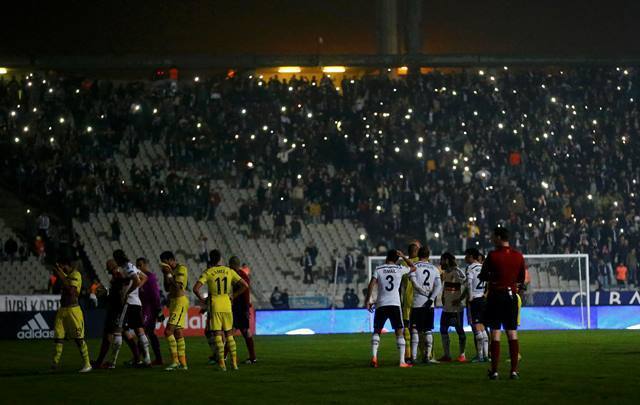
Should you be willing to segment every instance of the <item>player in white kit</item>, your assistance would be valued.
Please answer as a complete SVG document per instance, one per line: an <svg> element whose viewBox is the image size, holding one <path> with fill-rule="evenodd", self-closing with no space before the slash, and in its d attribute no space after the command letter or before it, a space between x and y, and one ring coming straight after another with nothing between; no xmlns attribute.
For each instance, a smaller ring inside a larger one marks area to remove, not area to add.
<svg viewBox="0 0 640 405"><path fill-rule="evenodd" d="M439 270L429 260L430 250L424 246L418 250L418 262L415 263L416 271L410 274L410 279L414 288L412 307L410 319L411 335L411 355L413 363L415 364L417 356L419 340L419 333L424 333L425 341L425 350L423 362L428 363L437 363L436 359L432 359L433 339L432 330L434 326L434 302L436 297L441 293L442 285Z"/></svg>
<svg viewBox="0 0 640 405"><path fill-rule="evenodd" d="M477 358L473 359L472 362L484 362L488 361L489 351L488 353L489 338L484 326L485 296L485 291L486 283L478 278L482 267L480 252L475 248L470 248L465 251L465 261L468 265L466 271L467 285L467 289L469 296L469 314L468 318L473 330L477 352Z"/></svg>
<svg viewBox="0 0 640 405"><path fill-rule="evenodd" d="M376 267L369 285L366 299L367 307L371 313L375 309L373 334L371 343L372 347L372 355L371 366L377 369L378 365L377 355L380 342L380 334L387 320L390 320L392 327L395 331L397 347L399 351L399 366L405 369L412 366L406 363L404 358L406 343L403 334L404 327L402 319L400 296L399 291L403 275L416 270L412 262L402 252L395 250L390 250L387 255L384 264ZM376 286L378 291L376 302L372 303L371 298L373 291ZM408 267L404 267L396 264L399 258L402 258Z"/></svg>

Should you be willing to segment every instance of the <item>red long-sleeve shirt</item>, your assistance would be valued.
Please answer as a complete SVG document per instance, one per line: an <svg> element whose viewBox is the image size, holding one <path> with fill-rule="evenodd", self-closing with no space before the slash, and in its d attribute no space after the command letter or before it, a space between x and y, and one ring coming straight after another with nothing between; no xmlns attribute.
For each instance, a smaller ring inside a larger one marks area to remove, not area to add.
<svg viewBox="0 0 640 405"><path fill-rule="evenodd" d="M525 262L522 253L508 246L504 246L491 251L485 259L479 278L482 280L487 281L489 294L492 291L503 291L510 288L514 293L518 291L518 285L524 284L525 276Z"/></svg>

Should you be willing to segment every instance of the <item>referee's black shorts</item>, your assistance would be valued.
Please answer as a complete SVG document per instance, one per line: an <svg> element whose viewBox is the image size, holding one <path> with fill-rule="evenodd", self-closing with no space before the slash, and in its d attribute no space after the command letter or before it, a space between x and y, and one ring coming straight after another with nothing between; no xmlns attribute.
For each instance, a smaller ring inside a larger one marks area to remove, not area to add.
<svg viewBox="0 0 640 405"><path fill-rule="evenodd" d="M502 328L506 330L517 330L518 322L518 301L517 296L515 293L507 291L490 291L486 300L485 325L492 329L499 330Z"/></svg>
<svg viewBox="0 0 640 405"><path fill-rule="evenodd" d="M233 319L233 329L249 329L250 325L250 314L249 307L245 305L235 305L232 307Z"/></svg>

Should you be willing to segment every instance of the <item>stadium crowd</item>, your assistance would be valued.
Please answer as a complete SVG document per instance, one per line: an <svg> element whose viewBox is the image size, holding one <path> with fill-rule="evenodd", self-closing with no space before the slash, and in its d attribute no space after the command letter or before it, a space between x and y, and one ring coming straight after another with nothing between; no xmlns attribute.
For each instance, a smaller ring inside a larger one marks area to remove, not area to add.
<svg viewBox="0 0 640 405"><path fill-rule="evenodd" d="M249 238L270 231L276 239L299 236L297 221L330 222L336 218L350 218L364 224L374 244L391 246L411 235L426 234L432 251L463 251L469 247L489 248L492 224L502 223L512 231L512 245L526 253L590 253L601 286L637 284L640 223L636 186L640 175L637 70L613 67L525 69L450 70L394 79L383 75L358 77L293 77L288 80L242 74L221 78L150 82L119 82L34 74L19 78L0 77L0 144L6 152L0 158L3 183L21 194L44 202L65 217L87 218L92 211L142 211L152 215L191 215L211 219L224 195L209 183L213 179L224 179L230 187L255 188L255 199L240 202L240 210L233 219L246 225ZM166 158L143 165L139 144L147 140L163 145ZM263 230L257 218L265 211L274 216L275 230ZM134 163L125 177L123 158L133 159ZM288 231L285 215L295 218Z"/></svg>

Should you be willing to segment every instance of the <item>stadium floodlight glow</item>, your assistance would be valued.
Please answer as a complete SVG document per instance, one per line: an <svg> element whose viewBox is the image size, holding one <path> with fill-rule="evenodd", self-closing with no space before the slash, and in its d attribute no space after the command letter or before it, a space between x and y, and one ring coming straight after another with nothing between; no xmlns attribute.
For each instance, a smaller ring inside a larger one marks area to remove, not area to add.
<svg viewBox="0 0 640 405"><path fill-rule="evenodd" d="M297 176L297 179L301 179L302 177L302 175L301 174L297 174L296 178Z"/></svg>
<svg viewBox="0 0 640 405"><path fill-rule="evenodd" d="M286 107L284 106L281 107L281 112L286 112Z"/></svg>
<svg viewBox="0 0 640 405"><path fill-rule="evenodd" d="M504 124L503 123L499 123L498 126L499 129L503 129L504 128Z"/></svg>
<svg viewBox="0 0 640 405"><path fill-rule="evenodd" d="M379 205L376 206L376 211L378 212L382 211L382 207Z"/></svg>
<svg viewBox="0 0 640 405"><path fill-rule="evenodd" d="M152 114L156 114L158 112L157 108L155 108L152 110Z"/></svg>
<svg viewBox="0 0 640 405"><path fill-rule="evenodd" d="M247 161L247 167L251 169L252 167L253 169L254 165L250 160L248 163Z"/></svg>
<svg viewBox="0 0 640 405"><path fill-rule="evenodd" d="M234 139L238 140L240 136L238 135L240 134L235 134Z"/></svg>
<svg viewBox="0 0 640 405"><path fill-rule="evenodd" d="M283 141L283 143L286 143L284 144L288 143L288 138L284 138Z"/></svg>
<svg viewBox="0 0 640 405"><path fill-rule="evenodd" d="M557 100L556 97L551 97L551 101L552 103L556 103Z"/></svg>
<svg viewBox="0 0 640 405"><path fill-rule="evenodd" d="M421 137L418 137L418 142L421 143L425 140L424 139L421 135Z"/></svg>
<svg viewBox="0 0 640 405"><path fill-rule="evenodd" d="M593 198L592 194L588 194L587 197L588 200L592 200Z"/></svg>
<svg viewBox="0 0 640 405"><path fill-rule="evenodd" d="M199 121L196 126L197 128L201 128L202 125Z"/></svg>
<svg viewBox="0 0 640 405"><path fill-rule="evenodd" d="M267 185L268 188L271 188L272 186L272 182L268 182Z"/></svg>
<svg viewBox="0 0 640 405"><path fill-rule="evenodd" d="M360 234L359 237L360 240L364 241L366 239L366 235L364 234Z"/></svg>
<svg viewBox="0 0 640 405"><path fill-rule="evenodd" d="M293 87L291 86L289 86L288 89L289 92L292 92L293 91Z"/></svg>
<svg viewBox="0 0 640 405"><path fill-rule="evenodd" d="M278 68L278 73L300 73L301 71L301 67L299 66L282 66Z"/></svg>
<svg viewBox="0 0 640 405"><path fill-rule="evenodd" d="M503 66L503 68L506 72L508 69L508 67L507 66Z"/></svg>
<svg viewBox="0 0 640 405"><path fill-rule="evenodd" d="M420 150L418 153L417 151L417 156L418 158L422 158L423 156L423 154Z"/></svg>
<svg viewBox="0 0 640 405"><path fill-rule="evenodd" d="M16 137L15 136L14 141L15 143L19 143L20 142L20 138Z"/></svg>
<svg viewBox="0 0 640 405"><path fill-rule="evenodd" d="M396 146L394 149L394 150L396 153L400 152L400 148Z"/></svg>
<svg viewBox="0 0 640 405"><path fill-rule="evenodd" d="M196 190L199 190L201 186L199 184L196 186Z"/></svg>
<svg viewBox="0 0 640 405"><path fill-rule="evenodd" d="M194 78L194 82L199 82L200 80L199 76L195 76Z"/></svg>
<svg viewBox="0 0 640 405"><path fill-rule="evenodd" d="M470 170L469 166L465 166L464 169L465 172L469 172Z"/></svg>
<svg viewBox="0 0 640 405"><path fill-rule="evenodd" d="M55 140L54 137L52 137L49 139L50 143L52 143L53 144Z"/></svg>
<svg viewBox="0 0 640 405"><path fill-rule="evenodd" d="M32 86L32 82L30 81L28 81L27 84L28 87L31 87Z"/></svg>
<svg viewBox="0 0 640 405"><path fill-rule="evenodd" d="M30 208L29 210L28 208L26 211L27 214L30 214L31 212Z"/></svg>
<svg viewBox="0 0 640 405"><path fill-rule="evenodd" d="M615 207L618 207L618 202L616 201L614 201L613 204Z"/></svg>
<svg viewBox="0 0 640 405"><path fill-rule="evenodd" d="M307 113L307 118L309 118L309 119L313 117L313 114L310 112Z"/></svg>
<svg viewBox="0 0 640 405"><path fill-rule="evenodd" d="M404 141L405 144L409 143L409 139L405 138Z"/></svg>
<svg viewBox="0 0 640 405"><path fill-rule="evenodd" d="M91 126L87 126L86 131L89 133L93 131L93 128Z"/></svg>
<svg viewBox="0 0 640 405"><path fill-rule="evenodd" d="M479 70L478 73L480 76L484 76L485 72L483 70Z"/></svg>
<svg viewBox="0 0 640 405"><path fill-rule="evenodd" d="M411 115L409 114L407 114L403 117L407 120L409 120L411 117Z"/></svg>
<svg viewBox="0 0 640 405"><path fill-rule="evenodd" d="M5 67L0 67L0 75L3 75L8 73L8 69Z"/></svg>
<svg viewBox="0 0 640 405"><path fill-rule="evenodd" d="M23 132L25 132L25 133L29 131L29 127L28 126L24 126L23 128Z"/></svg>
<svg viewBox="0 0 640 405"><path fill-rule="evenodd" d="M439 238L440 236L439 232L435 232L434 235L435 238Z"/></svg>
<svg viewBox="0 0 640 405"><path fill-rule="evenodd" d="M346 71L346 67L344 66L326 66L322 68L323 73L343 73Z"/></svg>
<svg viewBox="0 0 640 405"><path fill-rule="evenodd" d="M595 120L592 120L592 124L595 125L597 125L597 120L593 119Z"/></svg>
<svg viewBox="0 0 640 405"><path fill-rule="evenodd" d="M450 147L448 146L447 146L444 148L445 152L449 152L450 151Z"/></svg>
<svg viewBox="0 0 640 405"><path fill-rule="evenodd" d="M544 189L548 189L549 188L549 184L547 182L543 181L542 180L541 185Z"/></svg>
<svg viewBox="0 0 640 405"><path fill-rule="evenodd" d="M241 114L243 114L243 115L247 113L247 111L244 107L242 110L241 108Z"/></svg>
<svg viewBox="0 0 640 405"><path fill-rule="evenodd" d="M454 160L453 158L453 163L457 165L459 161L458 160L456 157Z"/></svg>
<svg viewBox="0 0 640 405"><path fill-rule="evenodd" d="M628 73L628 70L625 69L623 72L624 75L628 75L629 71Z"/></svg>
<svg viewBox="0 0 640 405"><path fill-rule="evenodd" d="M264 132L268 131L268 127L267 125L263 125L262 129Z"/></svg>
<svg viewBox="0 0 640 405"><path fill-rule="evenodd" d="M495 81L495 77L494 76L490 76L490 81Z"/></svg>
<svg viewBox="0 0 640 405"><path fill-rule="evenodd" d="M62 124L65 122L65 119L62 117L59 118L59 123Z"/></svg>

